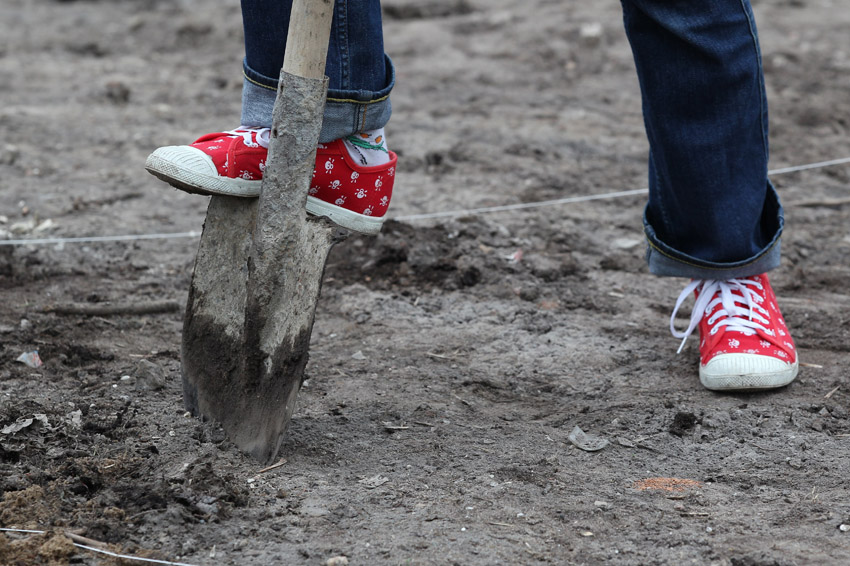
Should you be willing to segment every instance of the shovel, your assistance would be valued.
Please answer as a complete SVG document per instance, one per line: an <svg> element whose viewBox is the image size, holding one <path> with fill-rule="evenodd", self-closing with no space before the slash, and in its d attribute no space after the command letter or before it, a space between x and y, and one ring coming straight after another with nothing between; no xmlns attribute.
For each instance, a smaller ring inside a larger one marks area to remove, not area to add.
<svg viewBox="0 0 850 566"><path fill-rule="evenodd" d="M326 258L332 246L347 234L326 219L306 216L305 204L314 166L327 89L324 73L334 0L294 0L281 79L274 108L268 155L259 200L249 200L223 196L211 196L196 261L184 320L181 355L185 405L193 414L219 422L237 447L262 462L270 462L276 457L293 410L308 358L308 349Z"/></svg>

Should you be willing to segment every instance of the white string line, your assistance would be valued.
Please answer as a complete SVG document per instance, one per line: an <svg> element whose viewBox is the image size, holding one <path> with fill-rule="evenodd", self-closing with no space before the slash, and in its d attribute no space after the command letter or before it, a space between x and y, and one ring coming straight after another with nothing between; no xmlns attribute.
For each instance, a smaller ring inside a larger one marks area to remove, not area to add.
<svg viewBox="0 0 850 566"><path fill-rule="evenodd" d="M409 221L475 215L507 211L521 210L574 203L611 199L648 193L648 188L613 192L594 195L587 195L542 201L447 211L397 216L389 219L400 221ZM129 241L161 239L192 238L200 236L200 231L191 231L187 232L131 235L56 238L5 240L0 240L0 246L41 245L72 243L83 243ZM850 157L769 170L767 174L772 176L850 163Z"/></svg>
<svg viewBox="0 0 850 566"><path fill-rule="evenodd" d="M196 566L191 564L167 561L120 554L105 550L77 543L72 541L74 546L113 557L118 558L144 562L167 565L168 566ZM40 534L44 534L46 531L38 530L32 530L8 528L0 528L0 531L9 532Z"/></svg>
<svg viewBox="0 0 850 566"><path fill-rule="evenodd" d="M615 192L594 195L590 195L524 203L520 203L470 209L436 212L392 217L392 220L403 221L419 220L446 217L467 216L497 212L519 210L548 206L608 199L647 193L647 188Z"/></svg>
<svg viewBox="0 0 850 566"><path fill-rule="evenodd" d="M812 169L827 167L829 166L850 163L850 157L837 159L789 167L771 170L768 171L768 175L776 175Z"/></svg>
<svg viewBox="0 0 850 566"><path fill-rule="evenodd" d="M0 240L0 246L4 245L8 246L27 245L38 245L53 244L76 243L109 242L146 240L184 238L197 237L202 233L199 231L190 231L188 232L127 235L81 237L55 238L4 240Z"/></svg>
<svg viewBox="0 0 850 566"><path fill-rule="evenodd" d="M132 556L115 553L105 550L81 544L74 543L75 546L95 552L104 554L112 557L137 561L174 566L195 566L191 564L159 560Z"/></svg>
<svg viewBox="0 0 850 566"><path fill-rule="evenodd" d="M486 213L518 210L573 203L609 199L648 193L648 188L639 189L601 194L572 197L542 201L459 210L399 216L393 218L394 220L405 221L429 219L445 217L468 216ZM789 167L767 171L772 176L842 164L850 163L850 157Z"/></svg>

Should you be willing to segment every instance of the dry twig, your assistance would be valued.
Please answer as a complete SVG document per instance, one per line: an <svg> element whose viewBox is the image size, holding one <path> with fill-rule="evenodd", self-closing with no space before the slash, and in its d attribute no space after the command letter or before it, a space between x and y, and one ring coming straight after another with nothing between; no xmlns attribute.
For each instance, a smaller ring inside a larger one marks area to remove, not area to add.
<svg viewBox="0 0 850 566"><path fill-rule="evenodd" d="M98 316L155 314L179 311L183 306L178 301L163 300L137 303L72 303L52 305L42 307L41 311L45 313L51 313L63 315L79 315Z"/></svg>
<svg viewBox="0 0 850 566"><path fill-rule="evenodd" d="M282 466L286 464L287 462L286 458L281 458L278 462L274 464L262 469L257 472L257 474L264 473L273 470Z"/></svg>

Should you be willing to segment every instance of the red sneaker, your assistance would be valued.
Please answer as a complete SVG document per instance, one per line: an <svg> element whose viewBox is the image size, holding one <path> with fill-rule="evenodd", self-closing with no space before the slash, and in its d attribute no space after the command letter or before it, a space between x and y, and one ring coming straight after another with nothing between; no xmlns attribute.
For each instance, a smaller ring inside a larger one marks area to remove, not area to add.
<svg viewBox="0 0 850 566"><path fill-rule="evenodd" d="M700 367L699 372L701 383L708 389L729 391L777 388L787 385L796 377L799 364L794 344L781 314L766 274L746 278L725 280L696 280L691 282L681 294L671 317L670 328L675 337L683 338L680 352L689 334L698 326L700 335ZM674 320L679 307L691 292L695 292L696 300L689 327L685 332L675 331Z"/></svg>
<svg viewBox="0 0 850 566"><path fill-rule="evenodd" d="M269 129L240 128L232 131L207 134L188 146L168 146L157 149L147 158L146 167L148 171L176 188L192 193L241 197L259 197L268 146ZM396 153L389 151L389 163L376 166L362 166L353 160L343 142L339 139L318 147L315 168L306 205L307 213L327 217L340 226L366 234L375 234L380 231L391 199L397 160Z"/></svg>

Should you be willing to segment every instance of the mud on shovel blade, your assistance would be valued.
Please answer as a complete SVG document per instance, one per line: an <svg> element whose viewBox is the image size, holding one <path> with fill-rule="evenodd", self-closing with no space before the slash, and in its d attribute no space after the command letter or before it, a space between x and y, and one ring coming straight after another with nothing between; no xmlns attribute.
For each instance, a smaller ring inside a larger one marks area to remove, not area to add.
<svg viewBox="0 0 850 566"><path fill-rule="evenodd" d="M314 165L327 88L324 72L333 0L296 0L292 9L286 54L274 111L272 132L260 199L252 201L212 196L196 261L184 324L182 350L184 397L187 408L205 418L219 421L234 444L262 462L274 460L294 408L308 356L309 342L327 254L345 234L327 220L306 216L305 205Z"/></svg>

